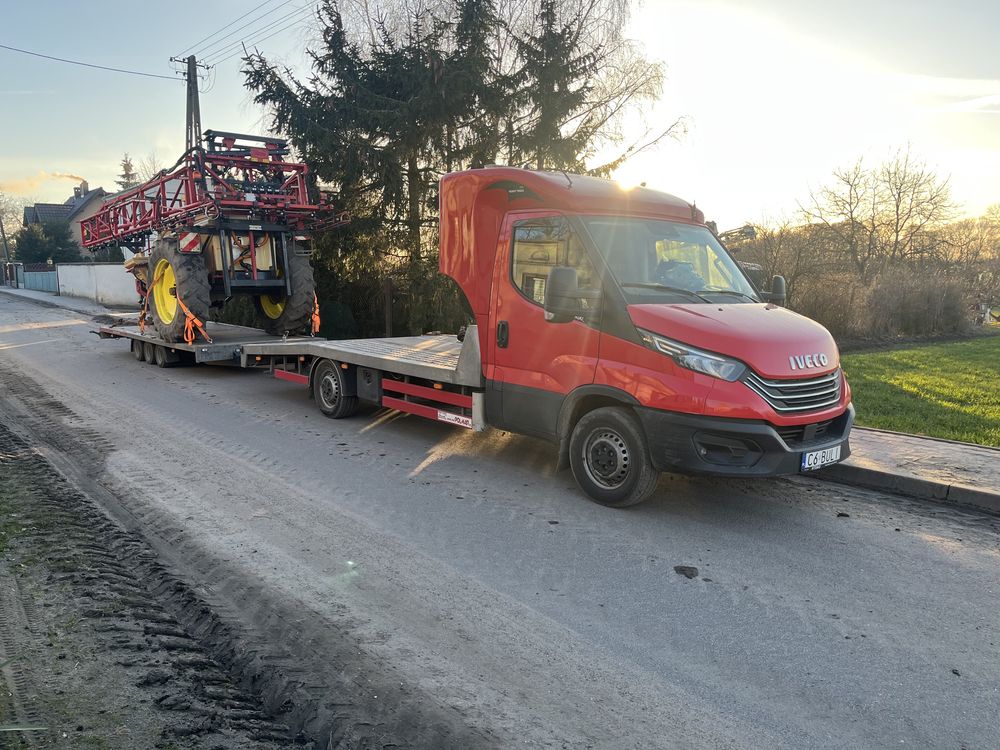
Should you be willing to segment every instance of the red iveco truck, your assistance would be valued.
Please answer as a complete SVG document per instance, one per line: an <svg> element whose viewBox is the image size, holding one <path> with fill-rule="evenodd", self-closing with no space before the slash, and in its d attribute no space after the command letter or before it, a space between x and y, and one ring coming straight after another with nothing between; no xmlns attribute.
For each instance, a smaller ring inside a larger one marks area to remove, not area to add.
<svg viewBox="0 0 1000 750"><path fill-rule="evenodd" d="M473 429L491 426L552 441L584 492L599 503L617 507L635 504L652 493L660 470L742 477L787 475L811 470L847 458L854 412L835 341L822 326L782 307L784 283L777 278L771 293L757 290L705 223L702 212L683 200L645 188L626 190L609 181L588 177L492 166L445 176L440 188L440 269L460 285L476 318L463 335L333 341L268 337L218 339L211 358L206 347L169 344L135 330L102 329L102 335L133 338L133 350L160 346L193 351L197 359L233 357L246 367L270 367L276 377L308 385L322 413L335 418L348 417L362 400Z"/></svg>

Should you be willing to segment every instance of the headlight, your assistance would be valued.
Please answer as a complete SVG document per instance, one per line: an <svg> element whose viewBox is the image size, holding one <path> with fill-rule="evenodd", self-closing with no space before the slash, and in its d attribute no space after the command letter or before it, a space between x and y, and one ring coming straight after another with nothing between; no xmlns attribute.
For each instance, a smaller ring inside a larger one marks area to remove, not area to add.
<svg viewBox="0 0 1000 750"><path fill-rule="evenodd" d="M641 329L637 329L644 343L650 348L669 356L681 367L727 381L732 382L738 380L746 370L746 366L739 361L700 350Z"/></svg>

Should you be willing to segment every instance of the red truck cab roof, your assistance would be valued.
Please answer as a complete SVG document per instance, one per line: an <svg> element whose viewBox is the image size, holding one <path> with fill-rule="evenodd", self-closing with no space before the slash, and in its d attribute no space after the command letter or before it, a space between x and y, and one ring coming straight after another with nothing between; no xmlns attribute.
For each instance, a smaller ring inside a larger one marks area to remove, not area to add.
<svg viewBox="0 0 1000 750"><path fill-rule="evenodd" d="M440 188L440 271L458 282L476 315L488 315L494 262L501 223L508 211L559 210L571 214L639 215L704 225L704 214L693 205L670 194L641 187L627 189L610 180L558 172L547 172L508 167L491 167L448 174L442 178Z"/></svg>

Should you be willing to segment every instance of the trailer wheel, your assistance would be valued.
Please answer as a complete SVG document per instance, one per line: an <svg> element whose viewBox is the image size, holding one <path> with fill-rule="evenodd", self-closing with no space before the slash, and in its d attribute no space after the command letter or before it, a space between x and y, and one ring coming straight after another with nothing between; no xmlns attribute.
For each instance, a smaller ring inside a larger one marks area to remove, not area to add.
<svg viewBox="0 0 1000 750"><path fill-rule="evenodd" d="M315 301L315 282L310 255L297 253L297 244L293 241L288 244L288 269L292 284L292 291L290 295L259 295L254 297L253 301L261 322L261 326L269 333L278 335L310 333Z"/></svg>
<svg viewBox="0 0 1000 750"><path fill-rule="evenodd" d="M154 364L156 359L155 348L156 350L156 345L148 341L142 343L143 349L143 360L150 364Z"/></svg>
<svg viewBox="0 0 1000 750"><path fill-rule="evenodd" d="M602 407L585 414L574 427L570 441L570 464L575 479L583 491L595 502L610 507L627 507L643 501L654 491L659 476L649 458L648 444L640 424L632 413L620 407Z"/></svg>
<svg viewBox="0 0 1000 750"><path fill-rule="evenodd" d="M156 345L154 353L155 361L156 365L161 368L165 368L170 367L176 364L180 361L179 355L175 352L170 351L167 347L160 345Z"/></svg>
<svg viewBox="0 0 1000 750"><path fill-rule="evenodd" d="M150 279L148 290L149 308L156 332L167 342L174 343L183 340L186 315L178 302L179 298L193 315L206 322L210 306L210 286L204 258L201 254L183 254L178 251L178 240L165 238L158 241L150 254L147 273Z"/></svg>
<svg viewBox="0 0 1000 750"><path fill-rule="evenodd" d="M130 347L134 358L140 362L144 361L143 341L135 339L130 339Z"/></svg>
<svg viewBox="0 0 1000 750"><path fill-rule="evenodd" d="M314 398L323 414L331 418L337 419L351 416L357 411L359 404L358 396L345 395L345 381L342 369L335 363L329 360L325 360L318 364L314 373L312 386Z"/></svg>

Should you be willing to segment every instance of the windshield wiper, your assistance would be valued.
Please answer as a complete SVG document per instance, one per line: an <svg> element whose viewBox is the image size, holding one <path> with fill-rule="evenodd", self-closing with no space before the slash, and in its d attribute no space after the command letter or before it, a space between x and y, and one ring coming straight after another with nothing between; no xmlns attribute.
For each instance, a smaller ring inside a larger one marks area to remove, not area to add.
<svg viewBox="0 0 1000 750"><path fill-rule="evenodd" d="M683 288L664 285L656 283L634 282L626 282L619 285L623 288L641 288L682 294L699 299L710 304L712 301L697 292Z"/></svg>
<svg viewBox="0 0 1000 750"><path fill-rule="evenodd" d="M698 291L699 294L705 294L703 293L726 295L740 296L755 303L760 301L748 294L734 290L708 289L703 289Z"/></svg>

